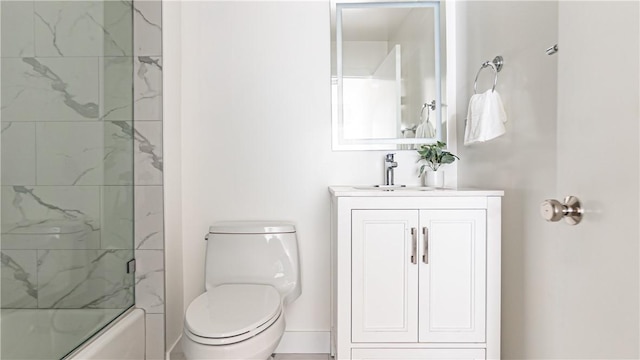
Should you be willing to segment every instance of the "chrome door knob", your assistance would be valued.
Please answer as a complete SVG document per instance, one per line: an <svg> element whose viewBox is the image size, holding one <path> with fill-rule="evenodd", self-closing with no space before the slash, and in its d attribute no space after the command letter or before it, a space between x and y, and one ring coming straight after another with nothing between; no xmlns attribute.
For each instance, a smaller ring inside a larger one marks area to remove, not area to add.
<svg viewBox="0 0 640 360"><path fill-rule="evenodd" d="M543 218L547 221L552 222L556 222L562 219L564 216L563 212L564 208L563 204L557 200L553 199L547 199L541 204L540 211Z"/></svg>
<svg viewBox="0 0 640 360"><path fill-rule="evenodd" d="M576 225L582 220L583 212L579 199L573 196L566 196L563 203L554 199L547 199L541 204L540 211L543 218L550 222L556 222L564 218L566 222L572 225Z"/></svg>

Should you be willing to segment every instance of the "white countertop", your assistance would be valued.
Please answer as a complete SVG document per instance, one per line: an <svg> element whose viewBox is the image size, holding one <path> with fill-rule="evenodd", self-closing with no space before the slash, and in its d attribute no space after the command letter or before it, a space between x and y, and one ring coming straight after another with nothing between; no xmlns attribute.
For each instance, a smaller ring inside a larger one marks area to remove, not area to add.
<svg viewBox="0 0 640 360"><path fill-rule="evenodd" d="M402 188L397 187L390 189L386 189L376 188L371 185L355 185L353 186L329 186L329 190L332 195L336 197L441 197L500 196L504 196L504 191L500 190L493 190L470 188L445 188L439 189L427 187L415 186L409 186Z"/></svg>

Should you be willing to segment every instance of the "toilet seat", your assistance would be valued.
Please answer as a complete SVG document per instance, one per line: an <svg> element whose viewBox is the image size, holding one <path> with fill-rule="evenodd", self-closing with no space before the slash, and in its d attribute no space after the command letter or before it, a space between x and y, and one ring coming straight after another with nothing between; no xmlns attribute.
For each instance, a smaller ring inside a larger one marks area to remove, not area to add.
<svg viewBox="0 0 640 360"><path fill-rule="evenodd" d="M195 299L188 307L185 318L185 334L195 342L208 345L224 345L236 343L255 336L271 326L282 314L282 301L279 293L274 287L267 285L241 284L225 284L209 290Z"/></svg>

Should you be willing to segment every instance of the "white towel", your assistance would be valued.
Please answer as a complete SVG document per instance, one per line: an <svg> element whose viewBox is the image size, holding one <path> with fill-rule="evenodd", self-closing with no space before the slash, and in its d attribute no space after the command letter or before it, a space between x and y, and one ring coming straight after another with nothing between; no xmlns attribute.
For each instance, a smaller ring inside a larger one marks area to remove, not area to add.
<svg viewBox="0 0 640 360"><path fill-rule="evenodd" d="M484 142L503 135L506 131L504 124L507 120L503 105L500 97L497 91L493 91L490 89L485 92L480 94L474 94L471 98L469 103L465 133L464 145L468 145L477 142Z"/></svg>
<svg viewBox="0 0 640 360"><path fill-rule="evenodd" d="M434 138L436 134L434 129L430 122L426 120L421 123L418 127L417 125L415 138Z"/></svg>

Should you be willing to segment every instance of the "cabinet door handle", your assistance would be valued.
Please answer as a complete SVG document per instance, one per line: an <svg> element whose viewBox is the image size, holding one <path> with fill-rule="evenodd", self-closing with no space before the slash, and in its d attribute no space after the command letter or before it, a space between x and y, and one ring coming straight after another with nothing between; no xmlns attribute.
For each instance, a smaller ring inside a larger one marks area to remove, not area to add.
<svg viewBox="0 0 640 360"><path fill-rule="evenodd" d="M429 262L429 237L428 228L424 226L422 230L423 234L423 247L424 245L422 259L423 263L428 264Z"/></svg>
<svg viewBox="0 0 640 360"><path fill-rule="evenodd" d="M411 228L412 242L411 264L417 264L417 229L415 228Z"/></svg>

